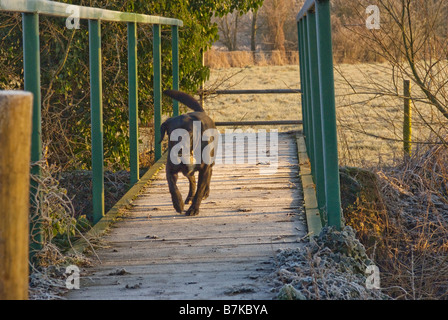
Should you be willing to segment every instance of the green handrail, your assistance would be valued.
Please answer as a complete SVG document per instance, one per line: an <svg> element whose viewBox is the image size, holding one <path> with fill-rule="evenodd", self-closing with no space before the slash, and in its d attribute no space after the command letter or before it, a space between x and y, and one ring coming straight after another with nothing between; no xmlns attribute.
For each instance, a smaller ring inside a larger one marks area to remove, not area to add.
<svg viewBox="0 0 448 320"><path fill-rule="evenodd" d="M137 23L152 24L154 32L154 106L155 148L156 160L161 157L160 131L161 119L161 83L162 79L161 70L161 25L170 25L172 32L173 70L173 89L179 89L179 47L178 27L184 26L181 20L156 16L114 11L96 8L73 5L53 1L41 0L0 0L0 11L13 12L21 12L23 17L24 69L24 76L25 90L32 92L34 96L33 113L33 124L31 162L38 162L42 157L41 117L40 60L39 29L39 16L43 15L70 18L76 12L75 18L89 20L89 57L90 67L92 146L93 222L97 223L104 215L104 183L102 85L101 54L101 21L126 22L128 26L128 60L129 98L130 161L131 184L135 184L139 179L138 140L138 93L137 54ZM31 234L31 249L39 249L42 238L40 227L32 223L33 227ZM173 105L173 114L177 115L179 111L178 104ZM40 174L38 165L32 168L32 174ZM32 199L39 196L34 192Z"/></svg>
<svg viewBox="0 0 448 320"><path fill-rule="evenodd" d="M341 206L339 173L335 100L333 62L330 11L330 5L329 0L307 0L300 11L296 18L299 38L300 74L302 89L302 107L306 145L311 164L313 178L316 186L316 191L319 209L323 223L340 229L342 225L341 217L342 213Z"/></svg>

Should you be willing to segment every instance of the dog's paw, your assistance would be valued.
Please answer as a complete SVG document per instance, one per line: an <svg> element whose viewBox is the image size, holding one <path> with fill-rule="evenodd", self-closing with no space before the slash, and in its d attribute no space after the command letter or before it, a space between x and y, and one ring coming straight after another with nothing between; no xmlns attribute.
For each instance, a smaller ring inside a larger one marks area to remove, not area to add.
<svg viewBox="0 0 448 320"><path fill-rule="evenodd" d="M182 214L184 209L184 204L182 202L178 202L180 203L174 204L174 207L177 213L178 212L180 214Z"/></svg>
<svg viewBox="0 0 448 320"><path fill-rule="evenodd" d="M199 213L199 209L195 209L190 207L187 211L186 214L186 216L197 216Z"/></svg>

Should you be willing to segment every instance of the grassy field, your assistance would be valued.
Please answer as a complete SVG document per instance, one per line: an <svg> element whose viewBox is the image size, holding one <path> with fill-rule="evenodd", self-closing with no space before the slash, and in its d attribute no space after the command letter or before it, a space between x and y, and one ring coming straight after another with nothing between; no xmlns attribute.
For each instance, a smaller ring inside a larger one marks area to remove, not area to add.
<svg viewBox="0 0 448 320"><path fill-rule="evenodd" d="M385 64L341 64L334 67L340 163L344 165L371 167L390 165L403 158L402 128L403 114L402 83L394 84L390 68ZM206 101L205 108L215 121L248 120L281 120L302 119L300 94L266 94L262 95L231 95L211 96ZM205 84L206 89L216 88L225 89L273 89L300 88L299 65L286 65L284 66L256 66L241 68L212 69L210 80ZM413 108L413 141L430 141L434 134L423 122L419 114L423 115L424 119L433 125L434 130L443 136L447 122L441 120L437 112L424 104L414 103ZM287 131L295 128L289 126L277 127L281 131ZM413 96L419 97L417 90L413 87ZM414 150L422 145L414 144Z"/></svg>

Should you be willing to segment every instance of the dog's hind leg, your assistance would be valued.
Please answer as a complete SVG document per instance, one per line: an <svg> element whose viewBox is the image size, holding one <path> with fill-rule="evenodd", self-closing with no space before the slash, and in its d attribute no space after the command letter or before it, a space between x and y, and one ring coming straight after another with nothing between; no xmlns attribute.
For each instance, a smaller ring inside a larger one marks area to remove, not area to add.
<svg viewBox="0 0 448 320"><path fill-rule="evenodd" d="M193 198L192 204L186 213L186 216L194 216L199 214L199 207L204 197L206 189L207 189L207 182L209 182L209 176L211 175L211 171L206 168L204 169L199 171L198 185L196 193Z"/></svg>
<svg viewBox="0 0 448 320"><path fill-rule="evenodd" d="M203 199L204 200L208 198L210 194L210 186L212 174L212 169L210 168L208 177L208 181L206 182L206 186L204 194Z"/></svg>
<svg viewBox="0 0 448 320"><path fill-rule="evenodd" d="M189 181L189 192L185 201L185 204L187 204L191 203L193 198L195 194L196 186L196 180L194 174L195 173L193 173L186 175L186 176Z"/></svg>
<svg viewBox="0 0 448 320"><path fill-rule="evenodd" d="M178 178L178 173L170 173L167 169L167 173L166 175L172 200L173 205L175 209L178 213L182 213L184 208L184 204L182 200L182 197L176 183Z"/></svg>

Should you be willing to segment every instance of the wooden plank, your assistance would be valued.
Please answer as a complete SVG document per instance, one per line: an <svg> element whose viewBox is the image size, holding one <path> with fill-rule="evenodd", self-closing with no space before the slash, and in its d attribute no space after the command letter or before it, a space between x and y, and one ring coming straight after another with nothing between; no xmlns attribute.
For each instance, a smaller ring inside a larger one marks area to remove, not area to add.
<svg viewBox="0 0 448 320"><path fill-rule="evenodd" d="M318 236L322 228L322 224L317 202L315 187L312 177L310 164L306 150L306 145L303 136L297 135L298 154L299 160L300 172L301 170L302 187L304 199L304 205L306 212L308 230L312 237Z"/></svg>

